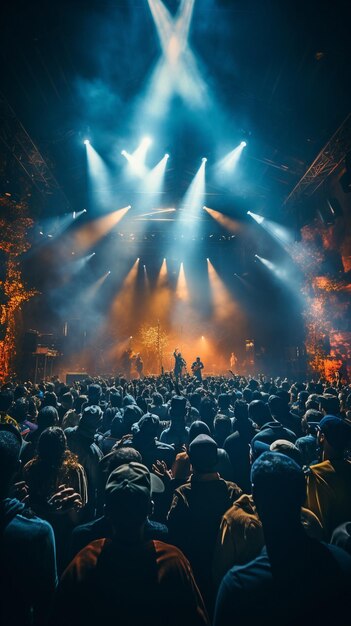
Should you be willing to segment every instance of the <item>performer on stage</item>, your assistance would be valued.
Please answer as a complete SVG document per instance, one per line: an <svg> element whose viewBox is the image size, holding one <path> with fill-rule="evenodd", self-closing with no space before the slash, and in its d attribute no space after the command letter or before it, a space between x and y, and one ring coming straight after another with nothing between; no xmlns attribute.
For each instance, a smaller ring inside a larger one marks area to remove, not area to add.
<svg viewBox="0 0 351 626"><path fill-rule="evenodd" d="M201 371L204 367L204 365L201 360L199 356L197 357L195 363L194 361L191 367L193 374L199 381L202 381L202 371Z"/></svg>
<svg viewBox="0 0 351 626"><path fill-rule="evenodd" d="M135 368L138 374L139 378L142 378L143 372L143 361L141 356L140 353L137 353L135 357Z"/></svg>
<svg viewBox="0 0 351 626"><path fill-rule="evenodd" d="M174 372L175 378L179 378L182 374L183 367L186 367L186 363L178 349L179 348L176 348L173 354L173 355L175 359Z"/></svg>
<svg viewBox="0 0 351 626"><path fill-rule="evenodd" d="M232 352L230 356L230 369L233 373L237 365L238 359L234 352Z"/></svg>
<svg viewBox="0 0 351 626"><path fill-rule="evenodd" d="M130 380L131 375L132 355L132 350L129 348L123 352L121 359L121 363L122 369L124 375L127 380Z"/></svg>

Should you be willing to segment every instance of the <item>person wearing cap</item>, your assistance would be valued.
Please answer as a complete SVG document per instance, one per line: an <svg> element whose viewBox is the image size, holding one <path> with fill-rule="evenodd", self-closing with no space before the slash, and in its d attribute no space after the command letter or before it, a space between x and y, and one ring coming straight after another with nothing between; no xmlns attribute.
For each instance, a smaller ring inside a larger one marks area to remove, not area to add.
<svg viewBox="0 0 351 626"><path fill-rule="evenodd" d="M307 409L301 420L301 425L304 435L296 440L296 445L303 457L303 465L309 466L318 462L317 435L318 425L323 416L322 413L315 409Z"/></svg>
<svg viewBox="0 0 351 626"><path fill-rule="evenodd" d="M90 405L83 409L78 426L67 428L65 432L68 447L72 453L76 454L79 462L83 467L86 473L88 488L88 502L84 512L87 520L93 518L98 510L101 512L101 504L98 502L97 493L99 474L99 461L103 458L103 453L95 441L95 437L102 420L103 413L100 407L96 405ZM98 385L91 385L91 387L101 387Z"/></svg>
<svg viewBox="0 0 351 626"><path fill-rule="evenodd" d="M241 565L247 563L258 556L265 544L262 525L252 496L244 493L223 516L217 538L213 562L213 574L215 582L218 586L227 571L235 565ZM301 467L302 463L302 457L300 452L294 444L286 440L278 440L270 445L260 442L256 442L252 459L256 459L265 452L269 451L284 454L293 460ZM309 536L319 540L323 538L323 530L320 522L316 515L304 507L301 507L301 523Z"/></svg>
<svg viewBox="0 0 351 626"><path fill-rule="evenodd" d="M222 515L242 493L240 488L233 482L223 480L215 470L218 460L218 448L216 442L209 436L205 434L199 434L192 442L189 447L189 457L193 472L188 482L175 490L172 503L168 515L168 524L171 541L182 550L189 560L209 611L213 608L214 592L211 575L211 569L214 547Z"/></svg>
<svg viewBox="0 0 351 626"><path fill-rule="evenodd" d="M45 624L48 616L50 605L57 582L56 562L54 533L50 524L38 517L16 498L9 497L14 478L19 469L22 438L17 428L10 424L2 424L0 430L0 522L1 544L0 556L1 580L0 623L4 626L16 625Z"/></svg>
<svg viewBox="0 0 351 626"><path fill-rule="evenodd" d="M72 532L69 550L69 561L76 556L79 551L96 539L107 538L112 538L113 534L113 528L109 517L104 515L94 520L75 527ZM103 494L103 499L105 500L104 494L107 480L112 471L118 467L133 462L142 462L141 454L129 446L128 448L119 448L109 453L101 460L99 465L100 473L100 483L99 488ZM163 524L149 519L149 516L145 521L144 532L145 540L156 540L166 541L168 536L168 528ZM151 472L151 495L163 493L165 488L162 480Z"/></svg>
<svg viewBox="0 0 351 626"><path fill-rule="evenodd" d="M164 461L169 469L172 467L176 455L174 447L172 445L159 441L158 436L160 429L160 422L159 417L148 412L134 425L132 430L133 440L132 446L139 451L142 457L144 463L150 470L157 461Z"/></svg>
<svg viewBox="0 0 351 626"><path fill-rule="evenodd" d="M307 476L307 493L306 506L314 512L320 520L325 533L325 538L329 539L334 529L341 524L351 520L351 462L345 458L345 454L351 444L351 424L334 415L327 415L319 422L317 438L320 450L320 463L310 466Z"/></svg>
<svg viewBox="0 0 351 626"><path fill-rule="evenodd" d="M148 468L136 461L120 466L111 473L106 484L105 495L106 514L110 519L114 533L112 539L101 539L93 542L81 551L64 572L57 591L50 626L87 626L99 624L119 623L128 626L152 626L166 624L172 626L205 626L209 624L203 601L195 583L190 566L183 554L175 547L159 541L145 541L144 528L151 505L152 481Z"/></svg>
<svg viewBox="0 0 351 626"><path fill-rule="evenodd" d="M351 573L351 559L347 553L333 546L328 545L308 536L301 523L301 508L306 496L306 483L303 471L295 462L285 454L270 451L262 454L253 464L251 477L253 498L262 526L266 546L259 555L247 564L231 568L222 580L217 597L213 626L232 626L235 615L241 616L246 626L282 626L295 626L299 624L317 624L321 626L329 626L336 621L341 626L349 625L349 584Z"/></svg>

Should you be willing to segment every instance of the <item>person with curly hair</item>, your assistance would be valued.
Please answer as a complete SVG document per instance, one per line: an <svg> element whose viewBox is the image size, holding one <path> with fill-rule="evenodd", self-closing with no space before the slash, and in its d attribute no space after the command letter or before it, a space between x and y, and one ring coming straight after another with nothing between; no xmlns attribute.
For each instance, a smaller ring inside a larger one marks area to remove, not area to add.
<svg viewBox="0 0 351 626"><path fill-rule="evenodd" d="M87 503L87 481L84 469L78 462L77 456L68 450L66 435L60 427L50 427L43 431L39 439L37 449L37 455L24 466L23 476L28 488L28 503L36 514L50 522L55 533L59 569L63 564L63 560L66 542L73 527L80 522L80 511Z"/></svg>

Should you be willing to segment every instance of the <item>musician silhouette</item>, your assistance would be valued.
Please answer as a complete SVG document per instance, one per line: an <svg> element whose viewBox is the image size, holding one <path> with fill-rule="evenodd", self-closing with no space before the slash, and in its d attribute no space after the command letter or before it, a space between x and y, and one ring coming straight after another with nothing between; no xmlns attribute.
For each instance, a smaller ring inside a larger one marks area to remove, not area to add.
<svg viewBox="0 0 351 626"><path fill-rule="evenodd" d="M176 348L173 354L173 355L175 359L174 372L175 378L179 378L182 374L183 367L186 367L186 362L179 351L178 352L178 348Z"/></svg>
<svg viewBox="0 0 351 626"><path fill-rule="evenodd" d="M201 360L199 356L197 357L195 363L194 361L191 367L193 374L199 381L202 381L202 373L201 371L204 367L204 365Z"/></svg>

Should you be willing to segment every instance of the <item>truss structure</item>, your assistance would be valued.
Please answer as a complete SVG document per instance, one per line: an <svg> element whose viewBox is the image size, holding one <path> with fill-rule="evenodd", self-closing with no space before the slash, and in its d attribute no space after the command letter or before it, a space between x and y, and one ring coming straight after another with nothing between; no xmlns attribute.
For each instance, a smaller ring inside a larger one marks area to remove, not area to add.
<svg viewBox="0 0 351 626"><path fill-rule="evenodd" d="M61 206L67 210L70 208L69 202L46 161L24 128L10 105L4 96L0 93L0 140L27 175L33 184L39 191L42 195L54 197Z"/></svg>
<svg viewBox="0 0 351 626"><path fill-rule="evenodd" d="M321 151L308 169L285 200L284 205L289 206L303 197L311 197L316 191L320 187L333 171L335 171L342 162L346 155L351 149L351 112Z"/></svg>

